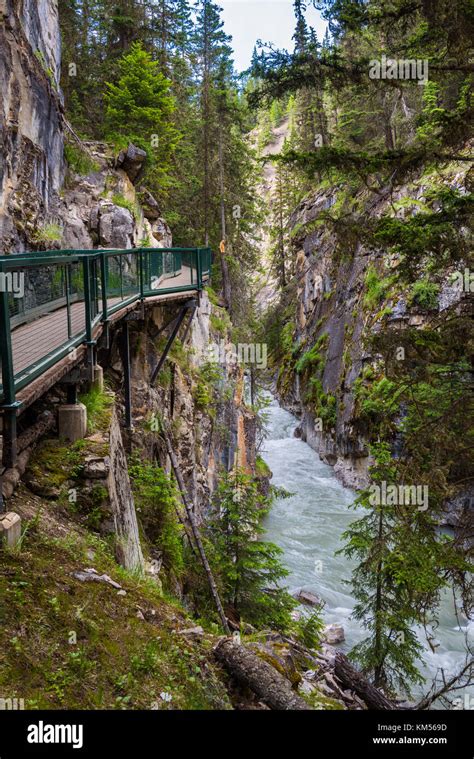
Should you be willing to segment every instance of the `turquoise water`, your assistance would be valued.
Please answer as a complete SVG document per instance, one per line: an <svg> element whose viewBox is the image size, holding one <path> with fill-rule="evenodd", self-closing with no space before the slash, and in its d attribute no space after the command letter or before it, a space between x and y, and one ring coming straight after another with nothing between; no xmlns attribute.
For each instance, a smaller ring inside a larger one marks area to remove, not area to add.
<svg viewBox="0 0 474 759"><path fill-rule="evenodd" d="M293 435L299 421L273 401L268 412L268 432L262 455L273 473L272 483L294 494L291 498L277 500L265 521L266 537L283 549L283 562L290 573L286 583L291 591L302 588L312 591L325 602L324 618L327 623L338 622L344 626L346 641L339 647L346 651L365 637L365 631L351 616L354 603L349 585L351 566L345 556L335 556L335 552L342 547L341 535L357 514L352 507L354 492L340 485L331 467L322 462L316 452L307 444ZM417 695L426 691L441 667L449 677L456 672L465 660L465 634L474 646L474 621L469 622L463 617L456 619L452 596L446 592L441 605L439 625L434 634L435 652L430 649L422 630L418 633L425 646L425 664L421 669L427 681L425 685L413 690ZM470 690L474 703L474 684Z"/></svg>

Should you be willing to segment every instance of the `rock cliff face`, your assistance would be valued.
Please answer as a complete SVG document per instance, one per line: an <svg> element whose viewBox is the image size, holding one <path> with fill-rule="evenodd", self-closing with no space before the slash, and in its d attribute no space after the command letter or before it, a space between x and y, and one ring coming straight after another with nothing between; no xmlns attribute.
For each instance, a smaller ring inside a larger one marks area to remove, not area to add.
<svg viewBox="0 0 474 759"><path fill-rule="evenodd" d="M140 182L145 154L133 145L116 157L105 143L79 143L68 133L71 148L65 161L65 122L59 82L61 51L57 0L0 0L0 88L5 95L0 112L0 245L2 254L29 250L158 247L170 247L173 239L156 200ZM101 357L117 392L111 421L101 445L108 453L84 462L84 471L91 471L91 481L81 489L90 493L85 505L92 511L84 516L104 533L115 533L120 555L116 556L127 569L144 565L122 438L129 450L139 450L141 457L169 468L168 458L149 421L158 416L170 425L182 474L199 519L203 519L221 467L228 468L237 463L252 472L255 460L255 433L253 417L242 402L242 378L237 370L225 371L211 383L203 370L209 340L223 338L212 333L211 314L214 308L204 292L183 345L173 352L154 388L149 381L163 347L162 327L178 313L179 305L144 310L144 319L131 322L133 403L134 429L129 433L120 430L123 369L119 348L120 324L113 333L112 349ZM43 495L46 485L37 470L26 478L37 494ZM55 408L57 387L50 396L40 400L38 408ZM56 488L47 497L60 497ZM16 471L12 491L21 474ZM46 445L46 457L52 453ZM42 286L37 280L35 291Z"/></svg>
<svg viewBox="0 0 474 759"><path fill-rule="evenodd" d="M165 344L159 330L178 314L179 304L146 310L144 321L130 322L133 430L129 434L128 443L133 450L140 451L141 460L154 461L169 471L169 460L159 433L158 420L165 422L173 437L176 455L189 497L193 504L198 521L204 520L217 480L219 471L237 465L254 472L255 458L255 418L242 401L242 377L239 370L212 369L213 378L209 382L208 369L202 349L219 336L214 335L210 320L213 307L204 291L187 337L171 350L168 361L158 377L155 386L149 381ZM109 374L120 383L122 372L119 345L119 333L112 347Z"/></svg>
<svg viewBox="0 0 474 759"><path fill-rule="evenodd" d="M80 174L69 166L59 208L62 231L60 246L66 249L87 249L96 247L109 248L156 247L169 247L172 241L170 229L162 218L156 203L151 195L143 187L143 197L148 199L148 203L139 203L137 190L125 168L119 168L116 158L106 144L85 142L90 166L87 174ZM151 207L152 200L155 205Z"/></svg>
<svg viewBox="0 0 474 759"><path fill-rule="evenodd" d="M291 223L297 254L297 287L294 297L295 306L292 338L294 350L279 371L278 390L283 403L301 415L301 434L326 462L334 466L336 472L346 486L359 488L366 483L369 460L366 429L357 404L355 384L363 369L378 362L368 346L367 337L380 330L384 318L400 331L407 327L422 327L430 317L430 312L410 302L407 292L391 292L374 304L367 299L367 274L370 269L386 277L395 269L398 261L390 259L382 250L375 251L336 236L333 225L324 221L324 214L333 210L335 217L344 187L321 190L303 201L292 216ZM354 208L367 210L373 219L383 214L413 215L427 203L427 190L440 185L465 193L469 182L466 167L452 163L439 178L426 172L390 194L388 190L375 197L366 188L360 190L353 199ZM447 270L436 281L438 292L435 309L461 308L468 295L450 282L451 270ZM305 356L311 364L311 378L305 373L297 359Z"/></svg>
<svg viewBox="0 0 474 759"><path fill-rule="evenodd" d="M54 220L58 210L58 196L64 172L64 153L61 99L59 89L60 39L57 0L0 0L0 87L3 96L0 108L0 249L2 253L19 252L28 249L39 229Z"/></svg>

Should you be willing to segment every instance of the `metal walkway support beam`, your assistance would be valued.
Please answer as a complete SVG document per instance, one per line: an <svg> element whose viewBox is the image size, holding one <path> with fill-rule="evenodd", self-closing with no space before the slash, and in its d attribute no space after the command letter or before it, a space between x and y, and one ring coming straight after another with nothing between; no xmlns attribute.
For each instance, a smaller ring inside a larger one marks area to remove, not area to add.
<svg viewBox="0 0 474 759"><path fill-rule="evenodd" d="M129 336L129 323L126 318L122 323L121 342L121 355L124 372L124 387L125 409L125 425L128 429L132 429L132 408L131 385L130 351Z"/></svg>
<svg viewBox="0 0 474 759"><path fill-rule="evenodd" d="M166 345L163 353L152 375L150 383L152 387L154 385L174 341L178 333L182 323L190 309L196 310L196 300L192 299L185 304L181 310Z"/></svg>

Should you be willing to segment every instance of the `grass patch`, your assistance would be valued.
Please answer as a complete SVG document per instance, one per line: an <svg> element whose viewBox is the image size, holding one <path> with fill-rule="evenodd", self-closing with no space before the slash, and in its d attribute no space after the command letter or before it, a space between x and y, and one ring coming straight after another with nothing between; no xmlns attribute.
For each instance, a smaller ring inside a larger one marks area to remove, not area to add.
<svg viewBox="0 0 474 759"><path fill-rule="evenodd" d="M135 221L139 221L141 213L139 204L130 200L126 198L122 195L117 193L113 195L112 199L112 203L117 206L129 210L133 217L134 217Z"/></svg>
<svg viewBox="0 0 474 759"><path fill-rule="evenodd" d="M31 237L32 242L37 245L46 245L49 243L59 242L62 240L63 232L62 228L58 224L49 223L37 228Z"/></svg>
<svg viewBox="0 0 474 759"><path fill-rule="evenodd" d="M136 578L117 567L107 544L96 538L71 531L65 539L54 538L34 528L27 536L23 550L19 555L3 551L0 574L0 594L3 600L0 644L3 655L0 665L0 691L25 699L26 709L227 709L231 706L210 653L211 641L196 643L176 634L176 629L193 625L183 612L160 597L156 584ZM71 573L92 565L99 573L106 573L121 583L128 595L118 596L116 590L104 584L79 582ZM137 618L137 608L143 610L146 619Z"/></svg>
<svg viewBox="0 0 474 759"><path fill-rule="evenodd" d="M111 416L111 408L114 401L113 396L96 388L93 388L88 392L79 396L79 400L86 406L87 412L87 419L88 433L90 434L98 430L104 431L109 427Z"/></svg>
<svg viewBox="0 0 474 759"><path fill-rule="evenodd" d="M99 164L92 159L89 154L76 145L71 143L65 144L65 157L69 168L79 175L86 176L91 173L99 171Z"/></svg>

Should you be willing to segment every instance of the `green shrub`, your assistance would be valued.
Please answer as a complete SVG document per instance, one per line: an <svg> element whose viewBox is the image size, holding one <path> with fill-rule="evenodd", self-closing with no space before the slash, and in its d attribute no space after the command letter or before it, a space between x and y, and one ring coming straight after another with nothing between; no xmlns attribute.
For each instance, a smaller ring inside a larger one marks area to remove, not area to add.
<svg viewBox="0 0 474 759"><path fill-rule="evenodd" d="M136 458L131 461L129 468L137 509L142 524L146 534L151 543L161 550L165 568L173 571L176 576L180 577L184 570L183 545L182 541L183 529L177 518L177 511L179 503L179 496L173 482L163 469L150 462L142 462Z"/></svg>
<svg viewBox="0 0 474 759"><path fill-rule="evenodd" d="M295 623L295 634L297 639L306 647L317 651L320 647L324 623L321 612L321 607L319 607L308 614L303 613L299 620Z"/></svg>
<svg viewBox="0 0 474 759"><path fill-rule="evenodd" d="M416 282L412 285L410 294L408 299L409 305L417 305L424 309L433 310L437 308L438 304L439 285L436 284L425 279Z"/></svg>
<svg viewBox="0 0 474 759"><path fill-rule="evenodd" d="M76 145L69 143L65 145L65 156L68 166L77 174L84 176L99 170L99 164L92 159L86 152L82 150Z"/></svg>
<svg viewBox="0 0 474 759"><path fill-rule="evenodd" d="M270 500L260 492L258 480L235 468L231 473L223 472L215 496L212 511L206 525L206 536L209 546L209 556L224 602L240 620L244 620L258 628L270 627L279 630L288 630L292 627L291 613L296 605L295 600L280 583L289 574L280 562L281 548L261 538L265 531L261 523L270 506Z"/></svg>
<svg viewBox="0 0 474 759"><path fill-rule="evenodd" d="M296 363L295 369L297 373L302 374L310 368L314 368L320 373L324 370L325 358L321 354L320 350L326 350L328 345L329 337L327 332L319 337L314 346L303 354Z"/></svg>
<svg viewBox="0 0 474 759"><path fill-rule="evenodd" d="M58 224L48 223L37 228L33 234L31 240L38 245L46 245L53 242L59 242L62 240L63 232L62 228Z"/></svg>
<svg viewBox="0 0 474 759"><path fill-rule="evenodd" d="M381 303L392 283L392 277L381 278L373 265L370 265L367 270L365 280L366 293L363 301L365 306L370 309L375 308Z"/></svg>

